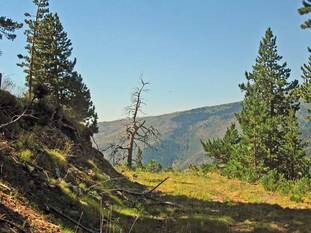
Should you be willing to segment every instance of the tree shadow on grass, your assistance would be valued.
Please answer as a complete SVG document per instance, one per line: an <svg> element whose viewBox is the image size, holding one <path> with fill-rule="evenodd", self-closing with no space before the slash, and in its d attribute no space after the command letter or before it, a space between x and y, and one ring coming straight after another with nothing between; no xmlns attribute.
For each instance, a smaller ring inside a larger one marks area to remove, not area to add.
<svg viewBox="0 0 311 233"><path fill-rule="evenodd" d="M163 205L153 209L149 212L155 216L160 216L164 213L168 216L154 225L154 232L159 232L163 233L174 232L189 233L193 232L200 233L224 233L228 232L233 233L243 232L270 233L292 232L299 233L311 233L311 209L295 209L283 208L277 205L233 202L229 202L225 203L212 201L203 201L183 196L177 196L165 195L164 199L170 202L183 204L183 207L174 209ZM135 232L143 232L144 227L149 220L150 227L156 221L150 219L146 219L140 223Z"/></svg>
<svg viewBox="0 0 311 233"><path fill-rule="evenodd" d="M109 209L108 205L118 204L118 199L124 198L128 200L122 200L125 209L131 206L138 209L139 216L133 227L131 233L227 233L234 233L249 232L260 233L279 233L284 232L307 233L311 232L311 209L294 209L282 208L278 205L225 202L203 201L185 196L175 196L168 194L154 193L156 198L165 201L182 205L182 207L176 207L148 201L143 198L135 196L123 196L116 193L116 200L107 194L104 198L105 209ZM87 204L83 203L83 199L74 197L68 193L58 188L52 188L48 186L48 181L43 172L38 171L30 173L23 164L17 163L9 156L0 156L0 161L3 166L2 178L8 182L14 187L27 199L42 211L46 211L46 204L56 208L73 219L78 220L81 213L83 212L83 217L81 223L96 232L98 232L100 217L99 201L95 199L90 200ZM142 190L148 189L140 184L131 182L125 177L118 173L109 165L105 164L102 169L110 170L110 173L117 178L117 183L124 188ZM132 214L126 214L116 210L112 212L112 219L117 219L124 233L128 233L135 219ZM74 224L53 212L47 212L58 222L64 225L74 226ZM85 167L83 158L77 166ZM16 219L17 223L22 224L23 219ZM4 207L0 205L1 211Z"/></svg>

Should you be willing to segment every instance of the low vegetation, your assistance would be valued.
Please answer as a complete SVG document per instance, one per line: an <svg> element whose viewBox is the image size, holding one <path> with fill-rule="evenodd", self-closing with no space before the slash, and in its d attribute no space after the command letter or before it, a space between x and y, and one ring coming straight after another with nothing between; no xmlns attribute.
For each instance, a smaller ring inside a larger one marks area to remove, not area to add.
<svg viewBox="0 0 311 233"><path fill-rule="evenodd" d="M147 172L139 170L133 171L124 168L120 169L124 175L128 176L131 180L145 185L150 188L154 186L166 177L170 178L158 188L165 201L176 204L176 207L162 205L161 207L148 207L150 218L156 218L160 221L164 222L163 230L157 232L295 232L308 232L311 227L311 193L307 192L303 194L303 200L298 202L289 195L284 193L267 191L261 183L252 184L235 179L230 179L220 175L216 172L204 172L200 169L194 167L186 172L167 171L163 171L156 173ZM143 218L148 216L141 214Z"/></svg>

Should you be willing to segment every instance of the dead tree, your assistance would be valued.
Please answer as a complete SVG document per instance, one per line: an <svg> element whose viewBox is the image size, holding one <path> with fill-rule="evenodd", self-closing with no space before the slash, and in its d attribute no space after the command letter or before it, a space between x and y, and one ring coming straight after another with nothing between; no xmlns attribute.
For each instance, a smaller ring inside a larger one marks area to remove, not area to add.
<svg viewBox="0 0 311 233"><path fill-rule="evenodd" d="M125 126L125 131L126 135L121 141L121 143L113 146L113 154L116 154L119 150L123 150L126 152L127 162L128 167L132 168L133 162L133 155L135 148L145 146L152 147L152 143L158 140L160 135L158 130L152 126L146 124L146 120L142 119L137 115L142 112L142 108L145 103L143 99L143 93L147 91L146 87L151 83L146 82L141 79L141 86L136 88L132 94L131 105L127 107L127 111L128 117L127 122Z"/></svg>

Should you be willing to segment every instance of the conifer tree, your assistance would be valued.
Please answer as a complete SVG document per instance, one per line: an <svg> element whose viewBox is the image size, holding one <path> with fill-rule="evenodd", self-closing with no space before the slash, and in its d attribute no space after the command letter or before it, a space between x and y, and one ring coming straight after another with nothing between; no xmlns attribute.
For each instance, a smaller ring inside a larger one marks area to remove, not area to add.
<svg viewBox="0 0 311 233"><path fill-rule="evenodd" d="M22 26L22 24L16 22L9 18L2 16L0 18L0 37L1 41L4 37L5 38L9 40L14 40L16 37L15 31L18 29L20 29Z"/></svg>
<svg viewBox="0 0 311 233"><path fill-rule="evenodd" d="M295 114L299 108L298 97L295 95L298 84L296 80L292 82L288 80L290 76L290 69L287 68L287 64L281 62L282 58L277 52L276 38L273 34L270 27L266 32L264 37L260 43L259 52L256 62L251 73L246 73L247 82L240 85L241 90L245 92L245 98L242 104L242 112L236 115L241 126L243 134L242 139L242 145L246 148L245 151L251 151L255 170L258 170L258 165L262 165L270 169L276 169L281 172L287 172L282 169L284 166L284 152L282 149L285 144L290 144L294 147L301 148L302 146L299 141L286 141L286 136L289 130L285 123L289 119L294 122L297 121Z"/></svg>
<svg viewBox="0 0 311 233"><path fill-rule="evenodd" d="M285 143L281 145L281 158L282 162L278 169L280 173L284 174L286 179L293 179L300 178L304 176L309 173L309 169L311 164L310 161L306 155L306 153L302 146L304 145L300 136L299 125L296 118L294 111L291 111L289 116L285 118L284 125L284 131L286 132L284 136L284 141Z"/></svg>
<svg viewBox="0 0 311 233"><path fill-rule="evenodd" d="M302 7L298 9L298 12L302 15L308 14L311 13L311 0L305 0L303 1L303 5ZM302 29L306 29L311 28L311 19L309 19L305 21L301 26Z"/></svg>
<svg viewBox="0 0 311 233"><path fill-rule="evenodd" d="M308 61L308 63L303 65L302 70L303 74L302 77L304 81L303 85L302 85L300 90L301 92L301 96L307 103L311 103L311 56L310 54ZM303 2L303 7L301 7L298 11L301 15L310 14L311 12L311 0L306 0L304 1ZM311 19L306 20L301 26L304 29L310 29L311 27ZM309 115L309 119L311 120L311 115ZM309 51L311 54L311 50L309 47ZM311 113L311 109L309 109L310 114Z"/></svg>
<svg viewBox="0 0 311 233"><path fill-rule="evenodd" d="M30 28L25 32L28 36L28 43L26 47L29 55L23 56L19 56L22 60L21 67L23 67L29 81L30 91L37 98L45 98L49 103L53 105L55 109L52 118L57 115L58 121L63 118L63 112L67 112L71 119L76 122L85 124L93 135L97 130L97 116L95 109L91 100L90 91L83 82L82 77L74 69L76 63L76 59L71 60L72 48L72 44L61 23L60 19L56 13L50 13L48 9L48 0L33 0L38 7L36 21L30 19L25 21Z"/></svg>
<svg viewBox="0 0 311 233"><path fill-rule="evenodd" d="M304 100L308 103L311 103L311 55L310 55L308 61L308 63L303 65L302 68L302 73L303 71L302 77L304 81L303 84L300 89L301 91L301 95ZM311 107L309 110L309 114L310 113L308 117L311 122ZM310 54L311 52L311 49L309 49Z"/></svg>
<svg viewBox="0 0 311 233"><path fill-rule="evenodd" d="M38 85L43 85L47 87L52 102L59 105L63 105L69 101L65 99L67 90L71 86L66 85L65 81L68 77L72 76L74 67L76 62L75 59L72 62L70 59L72 52L72 46L71 42L63 28L63 27L57 14L49 13L42 19L40 33L41 33L39 37L42 38L42 42L38 44L39 49L40 61L39 75L36 79L34 85L34 89Z"/></svg>
<svg viewBox="0 0 311 233"><path fill-rule="evenodd" d="M98 117L95 111L95 107L92 102L91 97L90 91L86 85L83 82L82 76L76 72L74 72L69 76L64 79L64 86L65 95L63 99L64 100L63 105L68 106L67 110L70 116L76 121L84 124L91 130L91 134L99 132L98 131L97 123Z"/></svg>
<svg viewBox="0 0 311 233"><path fill-rule="evenodd" d="M21 55L17 55L22 61L17 65L23 68L26 75L26 83L29 89L28 91L29 99L32 99L33 87L33 82L41 76L40 72L41 58L39 45L44 42L45 38L43 37L42 28L42 24L41 22L49 11L49 5L48 0L32 0L36 7L36 13L34 17L29 13L25 13L26 18L24 22L28 25L28 29L24 32L27 38L27 44L25 48L29 54L25 56Z"/></svg>
<svg viewBox="0 0 311 233"><path fill-rule="evenodd" d="M18 29L20 29L23 25L14 21L13 20L3 16L1 16L0 19L0 40L2 40L4 38L8 39L13 41L16 37L15 31ZM2 53L2 52L0 49L0 57ZM1 86L1 82L0 84Z"/></svg>
<svg viewBox="0 0 311 233"><path fill-rule="evenodd" d="M228 127L224 136L223 139L218 138L216 139L210 139L205 142L201 141L204 150L207 154L209 156L215 159L217 163L227 163L231 158L233 148L232 147L236 145L240 142L240 137L237 129L236 128L235 124L231 124L230 127Z"/></svg>

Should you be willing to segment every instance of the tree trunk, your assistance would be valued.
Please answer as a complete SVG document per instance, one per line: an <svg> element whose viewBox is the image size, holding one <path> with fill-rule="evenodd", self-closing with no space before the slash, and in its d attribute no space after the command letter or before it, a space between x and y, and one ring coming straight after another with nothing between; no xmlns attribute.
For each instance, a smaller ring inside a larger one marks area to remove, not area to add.
<svg viewBox="0 0 311 233"><path fill-rule="evenodd" d="M127 164L128 167L131 168L132 168L133 152L134 140L134 136L132 135L130 135L128 149Z"/></svg>

